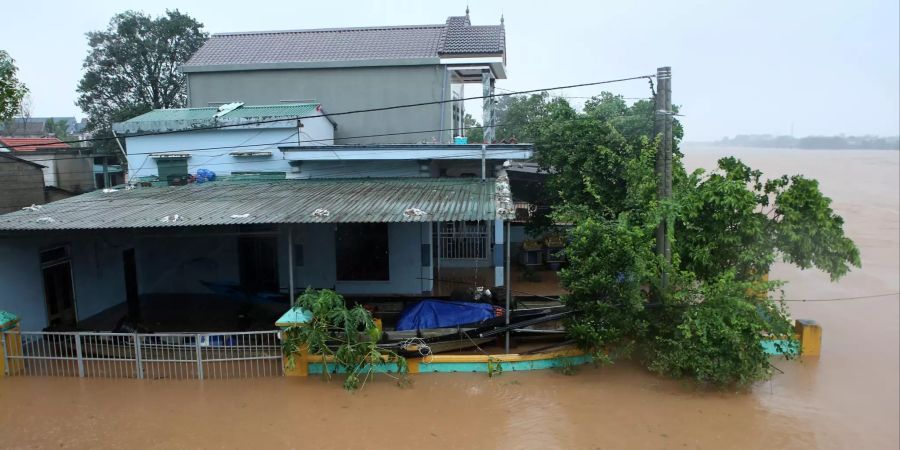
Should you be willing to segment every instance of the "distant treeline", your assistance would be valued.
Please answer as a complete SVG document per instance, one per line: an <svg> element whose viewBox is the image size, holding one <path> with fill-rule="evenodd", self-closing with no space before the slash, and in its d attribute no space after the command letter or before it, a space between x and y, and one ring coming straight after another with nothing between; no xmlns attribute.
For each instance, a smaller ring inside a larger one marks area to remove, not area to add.
<svg viewBox="0 0 900 450"><path fill-rule="evenodd" d="M726 137L714 144L721 145L747 147L790 148L814 149L900 149L900 136L890 137L868 136L812 136L797 138L790 136L760 135L738 135L733 138Z"/></svg>

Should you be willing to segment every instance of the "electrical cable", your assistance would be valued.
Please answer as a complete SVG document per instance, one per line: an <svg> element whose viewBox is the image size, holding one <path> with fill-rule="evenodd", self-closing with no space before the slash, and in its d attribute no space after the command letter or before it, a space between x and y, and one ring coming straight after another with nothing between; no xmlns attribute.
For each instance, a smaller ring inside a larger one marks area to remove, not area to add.
<svg viewBox="0 0 900 450"><path fill-rule="evenodd" d="M592 86L644 79L652 80L656 75L650 74L623 78L534 89L505 93L467 97L458 99L439 100L361 109L319 115L297 116L243 122L238 124L226 124L186 129L169 130L131 134L127 137L134 137L160 135L202 131L245 126L249 125L271 123L320 117L324 116L328 117L375 112L434 105L464 101L526 94L547 91ZM66 143L73 143L103 141L118 139L118 137L111 136L109 137L91 138L66 141L60 141ZM11 149L19 147L34 146L34 144L20 144L6 147Z"/></svg>

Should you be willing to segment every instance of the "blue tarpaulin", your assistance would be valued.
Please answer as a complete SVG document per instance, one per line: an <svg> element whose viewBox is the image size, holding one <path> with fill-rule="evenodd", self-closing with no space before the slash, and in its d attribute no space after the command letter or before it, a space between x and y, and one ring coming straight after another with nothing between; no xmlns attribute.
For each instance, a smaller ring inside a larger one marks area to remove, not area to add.
<svg viewBox="0 0 900 450"><path fill-rule="evenodd" d="M396 326L397 331L451 327L466 324L478 323L495 317L494 306L483 303L457 302L430 299L426 299L403 310Z"/></svg>

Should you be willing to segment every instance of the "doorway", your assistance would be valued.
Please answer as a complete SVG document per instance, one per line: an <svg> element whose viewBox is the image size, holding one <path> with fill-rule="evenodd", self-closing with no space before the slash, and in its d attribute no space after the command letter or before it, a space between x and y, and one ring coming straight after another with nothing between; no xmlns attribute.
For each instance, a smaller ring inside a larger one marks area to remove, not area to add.
<svg viewBox="0 0 900 450"><path fill-rule="evenodd" d="M68 246L62 246L46 250L41 252L40 257L44 289L48 327L53 328L68 329L76 327L77 317L72 270Z"/></svg>
<svg viewBox="0 0 900 450"><path fill-rule="evenodd" d="M127 311L128 318L134 323L141 323L141 311L139 298L135 251L132 247L123 251L123 265Z"/></svg>
<svg viewBox="0 0 900 450"><path fill-rule="evenodd" d="M241 286L250 292L279 292L277 238L266 236L241 236L238 240L239 271Z"/></svg>

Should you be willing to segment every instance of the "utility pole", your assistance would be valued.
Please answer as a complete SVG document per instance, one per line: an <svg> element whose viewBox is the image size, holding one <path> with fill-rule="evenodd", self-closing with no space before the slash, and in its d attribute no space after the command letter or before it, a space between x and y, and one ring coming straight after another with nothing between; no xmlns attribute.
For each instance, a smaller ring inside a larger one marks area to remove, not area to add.
<svg viewBox="0 0 900 450"><path fill-rule="evenodd" d="M658 198L662 203L672 198L672 146L673 142L672 127L673 116L671 98L671 67L659 67L657 71L657 91L655 99L655 125L660 141L657 151L655 168L658 179ZM658 226L656 236L656 248L657 252L667 264L671 262L671 247L668 234L671 223L664 217ZM666 290L668 286L668 274L665 267L661 273L661 289Z"/></svg>

